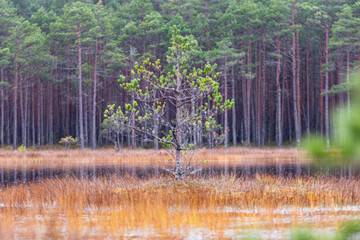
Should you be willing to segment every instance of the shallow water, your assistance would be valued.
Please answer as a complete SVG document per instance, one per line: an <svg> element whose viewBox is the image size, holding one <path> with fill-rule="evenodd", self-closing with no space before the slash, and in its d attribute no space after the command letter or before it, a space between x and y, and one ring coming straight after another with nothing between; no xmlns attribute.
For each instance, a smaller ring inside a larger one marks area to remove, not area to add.
<svg viewBox="0 0 360 240"><path fill-rule="evenodd" d="M158 164L151 167L147 166L142 167L129 164L115 164L111 165L87 164L77 166L62 166L61 168L44 165L41 167L29 167L25 166L21 167L0 167L0 186L4 187L7 186L21 183L40 182L45 179L64 178L91 179L100 177L123 176L129 176L141 178L147 178L159 176L163 176L168 174L164 169L164 165ZM322 174L327 176L344 177L359 177L360 173L360 169L341 168L331 169L322 169L306 164L272 164L240 165L232 164L228 165L208 164L202 167L202 171L196 175L201 177L224 176L247 177L251 178L258 174L263 175L269 175L283 177L293 177L310 176L318 174Z"/></svg>

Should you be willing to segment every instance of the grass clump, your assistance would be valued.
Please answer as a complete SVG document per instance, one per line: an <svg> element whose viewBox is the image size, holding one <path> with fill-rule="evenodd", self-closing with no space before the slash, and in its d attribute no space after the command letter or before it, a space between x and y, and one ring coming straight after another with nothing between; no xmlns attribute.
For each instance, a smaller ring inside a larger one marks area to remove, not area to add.
<svg viewBox="0 0 360 240"><path fill-rule="evenodd" d="M276 229L288 229L300 224L310 224L314 227L339 227L344 218L356 216L360 211L356 206L352 211L346 210L346 206L355 206L360 204L360 180L324 177L283 178L259 175L252 179L231 177L195 178L182 181L175 181L170 177L143 179L131 177L120 177L102 178L93 180L63 179L48 180L44 182L19 185L0 190L0 235L7 238L13 234L28 236L37 236L41 239L50 234L56 238L86 238L100 239L108 236L123 238L134 236L140 238L180 238L191 237L194 231L206 238L229 237L229 233L235 234L250 230L272 231ZM34 229L43 229L42 233L32 231Z"/></svg>

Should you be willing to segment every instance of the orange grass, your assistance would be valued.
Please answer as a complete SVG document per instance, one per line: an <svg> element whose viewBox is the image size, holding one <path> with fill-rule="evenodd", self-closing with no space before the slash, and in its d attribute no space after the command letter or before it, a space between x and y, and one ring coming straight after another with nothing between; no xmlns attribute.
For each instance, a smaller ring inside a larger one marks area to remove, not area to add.
<svg viewBox="0 0 360 240"><path fill-rule="evenodd" d="M52 168L60 168L69 166L90 165L98 165L107 166L122 164L126 164L126 166L152 166L155 164L162 166L173 163L169 161L170 155L164 150L157 151L153 150L136 150L124 149L119 152L108 149L100 149L95 151L87 150L72 150L68 151L62 150L55 150L41 151L36 150L23 153L2 149L0 149L0 168L12 168L17 166L22 167L43 168L41 167ZM215 165L231 164L236 165L263 164L272 164L280 163L287 164L308 162L308 159L303 151L292 149L277 149L265 148L261 149L255 148L232 148L225 150L220 148L211 150L207 149L200 149L196 150L192 160L193 164L201 164L204 162Z"/></svg>
<svg viewBox="0 0 360 240"><path fill-rule="evenodd" d="M129 177L117 177L88 180L67 179L47 180L41 183L35 183L13 186L0 190L0 239L114 239L144 238L153 239L174 239L191 238L198 236L209 239L228 239L248 231L256 231L260 233L279 229L284 232L289 228L303 224L318 228L331 227L336 228L346 219L359 216L360 208L355 207L360 204L360 180L326 177L283 178L258 175L252 179L228 177L216 177L207 179L197 178L177 182L169 178L154 178L146 180Z"/></svg>

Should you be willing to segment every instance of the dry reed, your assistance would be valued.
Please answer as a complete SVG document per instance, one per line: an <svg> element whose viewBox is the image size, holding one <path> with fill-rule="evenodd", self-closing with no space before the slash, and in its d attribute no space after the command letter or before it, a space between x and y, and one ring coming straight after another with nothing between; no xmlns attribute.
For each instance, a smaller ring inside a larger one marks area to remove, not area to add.
<svg viewBox="0 0 360 240"><path fill-rule="evenodd" d="M336 227L345 219L356 216L360 213L358 206L360 202L360 180L326 177L283 178L258 175L252 179L231 177L197 178L177 182L169 178L153 178L146 180L130 177L114 177L91 180L65 179L46 180L41 183L33 183L14 186L0 190L0 239L18 238L23 239L63 239L146 238L150 239L189 238L200 236L204 238L230 238L250 230L256 230L260 233L277 229L284 230L299 224L309 224L315 227Z"/></svg>

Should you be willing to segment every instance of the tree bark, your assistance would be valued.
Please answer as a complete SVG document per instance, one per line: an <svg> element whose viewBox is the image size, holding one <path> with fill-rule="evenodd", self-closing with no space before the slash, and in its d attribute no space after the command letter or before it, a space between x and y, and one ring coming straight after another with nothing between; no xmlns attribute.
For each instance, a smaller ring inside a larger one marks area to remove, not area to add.
<svg viewBox="0 0 360 240"><path fill-rule="evenodd" d="M135 142L136 138L135 140L136 135L135 134L135 124L136 126L135 119L135 112L132 112L131 117L132 115L132 120L131 118L133 128L132 129L132 133L131 137L132 141L132 149L135 149L136 147L136 140ZM132 98L133 103L135 99L134 100L134 95Z"/></svg>
<svg viewBox="0 0 360 240"><path fill-rule="evenodd" d="M237 138L236 121L236 106L233 106L232 111L232 128L233 142L233 146L236 147L237 143ZM235 73L234 64L232 67L232 98L236 103L235 86Z"/></svg>
<svg viewBox="0 0 360 240"><path fill-rule="evenodd" d="M255 126L254 130L255 134L255 139L257 146L261 146L261 103L260 105L261 99L261 75L262 71L260 70L261 60L260 58L261 54L261 50L260 41L258 41L255 45L255 51L254 49L255 55L255 66L256 64L255 73L255 95L254 99L255 111L254 109L255 114L255 118L253 118L255 121Z"/></svg>
<svg viewBox="0 0 360 240"><path fill-rule="evenodd" d="M306 87L307 91L306 96L307 97L306 102L307 115L306 118L306 127L308 138L310 135L310 63L311 47L309 43L309 37L307 38L306 47Z"/></svg>
<svg viewBox="0 0 360 240"><path fill-rule="evenodd" d="M224 123L225 135L224 146L226 150L228 147L229 136L228 118L228 112L226 108L224 111ZM225 57L225 62L224 67L225 65L224 78L224 94L225 102L227 99L227 60Z"/></svg>
<svg viewBox="0 0 360 240"><path fill-rule="evenodd" d="M13 99L14 103L14 110L13 115L14 113L13 126L13 148L16 149L17 147L17 98L18 80L18 62L17 58L18 54L18 43L16 40L15 58L15 67L14 86L14 95Z"/></svg>
<svg viewBox="0 0 360 240"><path fill-rule="evenodd" d="M158 141L159 133L159 117L157 111L156 111L154 115L154 133L153 131L154 136L157 136L154 139L154 149L157 150L159 149L159 139ZM156 92L154 92L154 100L156 97Z"/></svg>
<svg viewBox="0 0 360 240"><path fill-rule="evenodd" d="M280 80L281 62L281 52L280 48L281 40L280 42L280 37L278 34L277 39L277 51L278 57L277 61L276 78L277 98L277 145L281 147L283 139L282 134L282 118L281 94Z"/></svg>
<svg viewBox="0 0 360 240"><path fill-rule="evenodd" d="M251 87L252 81L250 77L248 76L246 80L247 84L246 94L247 99L246 100L247 104L246 109L246 125L245 123L246 130L245 128L246 136L246 141L245 145L248 146L250 146L250 111L251 97L250 99L251 93ZM251 71L251 39L250 40L251 32L251 27L249 24L248 31L248 37L249 37L248 41L247 66L247 70L248 74L249 74L253 73Z"/></svg>
<svg viewBox="0 0 360 240"><path fill-rule="evenodd" d="M79 134L80 148L83 149L84 149L84 135L83 116L83 106L82 79L82 59L81 49L82 51L81 44L81 30L79 25L78 27L78 81L79 105L79 124Z"/></svg>
<svg viewBox="0 0 360 240"><path fill-rule="evenodd" d="M326 68L327 68L325 72L325 89L324 89L326 93L325 96L325 120L326 140L326 144L329 149L330 145L329 126L329 97L327 93L327 92L329 89L329 43L329 27L328 18L326 17L326 21L325 23L326 27L326 31L325 33L326 37L325 44L325 60ZM326 15L327 17L328 15L328 9L326 9Z"/></svg>
<svg viewBox="0 0 360 240"><path fill-rule="evenodd" d="M41 89L40 78L39 76L37 79L37 87L39 92L38 91L37 104L38 105L37 108L38 112L37 119L37 127L38 147L40 147L41 143L41 94L38 93L42 90Z"/></svg>
<svg viewBox="0 0 360 240"><path fill-rule="evenodd" d="M26 131L26 105L25 103L26 99L25 99L26 97L24 93L23 89L26 84L26 83L23 78L21 72L19 73L20 77L20 87L19 91L20 95L20 113L21 131L21 142L24 147L26 147L26 138L27 140Z"/></svg>
<svg viewBox="0 0 360 240"><path fill-rule="evenodd" d="M32 140L33 144L32 144L35 149L36 143L36 137L35 120L35 111L36 113L35 108L35 88L36 87L32 86L32 91L31 95L32 101Z"/></svg>
<svg viewBox="0 0 360 240"><path fill-rule="evenodd" d="M4 130L5 112L5 106L4 101L5 103L4 94L4 89L5 88L1 87L1 116L0 133L0 137L1 145L4 145ZM1 70L1 82L4 82L4 71L2 67Z"/></svg>
<svg viewBox="0 0 360 240"><path fill-rule="evenodd" d="M338 79L337 84L341 84L340 85L344 83L343 81L344 77L344 61L343 61L344 56L342 53L339 57L337 65L338 65ZM339 94L339 104L342 109L344 106L344 94L345 93L341 92Z"/></svg>
<svg viewBox="0 0 360 240"><path fill-rule="evenodd" d="M51 81L49 81L48 84L48 90L49 94L48 95L49 97L48 102L49 100L48 114L49 138L49 143L52 148L53 146L53 86Z"/></svg>
<svg viewBox="0 0 360 240"><path fill-rule="evenodd" d="M85 148L87 148L89 143L88 138L89 137L88 130L89 114L90 108L89 110L90 106L88 93L87 95L86 93L83 99L84 109L84 142Z"/></svg>
<svg viewBox="0 0 360 240"><path fill-rule="evenodd" d="M94 69L93 82L94 80L93 91L93 97L92 116L92 141L91 145L93 151L94 150L96 149L96 100L97 82L97 64L98 46L98 33L96 33L95 44Z"/></svg>
<svg viewBox="0 0 360 240"><path fill-rule="evenodd" d="M66 110L65 127L65 136L70 136L70 97L70 58L69 49L69 45L67 45L66 52L67 64L66 83L66 89L67 93L66 98Z"/></svg>
<svg viewBox="0 0 360 240"><path fill-rule="evenodd" d="M197 128L195 124L192 128L192 131L193 143L196 148L197 145ZM195 118L195 99L192 99L191 102L192 107L191 110L191 115L194 120Z"/></svg>
<svg viewBox="0 0 360 240"><path fill-rule="evenodd" d="M320 65L319 69L320 77L320 89L319 93L320 103L320 123L319 125L320 129L320 133L323 134L324 128L324 105L323 107L324 103L323 94L322 96L324 82L323 79L323 75L322 70L323 72L323 58L322 49L323 47L322 43L322 39L320 39Z"/></svg>
<svg viewBox="0 0 360 240"><path fill-rule="evenodd" d="M348 41L346 52L347 56L346 57L346 69L347 73L346 78L346 83L349 84L350 84L350 50L349 43ZM346 95L347 99L347 106L348 116L350 116L351 104L351 98L350 91L347 91ZM348 36L347 39L349 39Z"/></svg>
<svg viewBox="0 0 360 240"><path fill-rule="evenodd" d="M266 126L266 92L267 94L266 88L267 84L266 83L266 63L265 52L266 50L265 45L265 41L263 38L261 41L262 46L261 49L261 53L260 57L261 61L261 76L262 82L261 87L262 91L261 98L261 145L265 145L266 133L267 133ZM263 29L263 34L265 37L265 29Z"/></svg>
<svg viewBox="0 0 360 240"><path fill-rule="evenodd" d="M296 70L297 74L296 72L297 78L296 76L297 92L297 103L298 121L298 125L300 133L300 138L301 136L302 129L301 114L301 98L300 75L300 48L299 35L299 31L297 31L296 34L296 63L297 65Z"/></svg>
<svg viewBox="0 0 360 240"><path fill-rule="evenodd" d="M296 38L294 30L292 33L292 63L293 83L293 94L294 114L295 131L296 141L296 145L299 149L300 145L301 137L301 131L299 123L298 114L299 111L298 106L298 100L297 95L298 97L297 84L297 73L296 68L297 64L296 59ZM292 8L292 25L295 26L294 21L294 11L295 3L293 3Z"/></svg>
<svg viewBox="0 0 360 240"><path fill-rule="evenodd" d="M159 126L158 121L159 123L159 118L157 115L154 120L154 134L155 136L159 136ZM155 150L159 150L159 143L158 138L155 138L154 141L154 148Z"/></svg>
<svg viewBox="0 0 360 240"><path fill-rule="evenodd" d="M180 67L180 63L178 61L176 64L177 73L176 74L176 87L177 85L176 92L176 140L177 144L176 149L176 160L175 158L176 164L176 169L175 171L179 179L181 179L183 174L183 170L181 160L181 146L182 142L181 131L181 109L182 103L180 99L181 83L180 73L179 71Z"/></svg>

